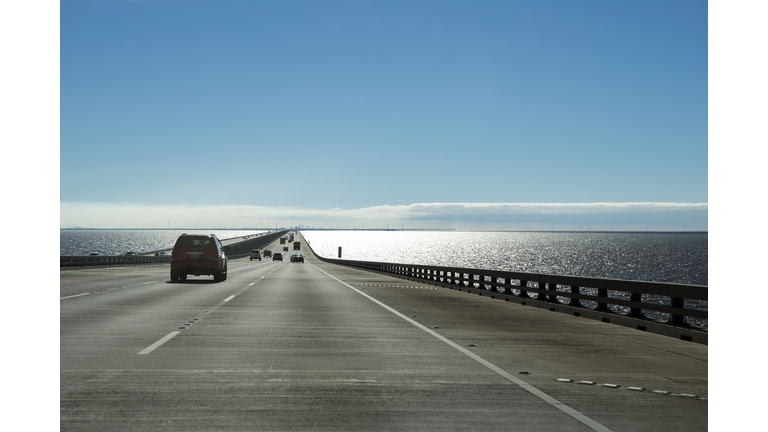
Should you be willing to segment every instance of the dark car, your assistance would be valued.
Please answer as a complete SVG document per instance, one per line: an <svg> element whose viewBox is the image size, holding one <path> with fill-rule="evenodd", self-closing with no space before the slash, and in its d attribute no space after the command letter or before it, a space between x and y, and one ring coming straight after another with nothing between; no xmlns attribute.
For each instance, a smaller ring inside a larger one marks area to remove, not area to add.
<svg viewBox="0 0 768 432"><path fill-rule="evenodd" d="M262 254L264 258L265 257L270 257L272 256L272 252L269 250L264 250Z"/></svg>
<svg viewBox="0 0 768 432"><path fill-rule="evenodd" d="M227 279L227 266L228 260L225 253L225 249L215 235L198 235L182 234L177 240L171 255L170 270L171 281L187 280L187 275L213 275L215 282L219 282Z"/></svg>
<svg viewBox="0 0 768 432"><path fill-rule="evenodd" d="M299 262L304 263L304 256L301 254L295 254L291 256L291 262Z"/></svg>
<svg viewBox="0 0 768 432"><path fill-rule="evenodd" d="M273 257L273 261L276 260L278 260L283 261L281 253L275 253L271 256Z"/></svg>

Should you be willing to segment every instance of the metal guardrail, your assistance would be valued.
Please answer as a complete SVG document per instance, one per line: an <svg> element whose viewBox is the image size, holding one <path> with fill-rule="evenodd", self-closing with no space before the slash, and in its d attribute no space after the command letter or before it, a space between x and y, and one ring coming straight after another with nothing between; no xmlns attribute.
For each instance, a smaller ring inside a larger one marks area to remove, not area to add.
<svg viewBox="0 0 768 432"><path fill-rule="evenodd" d="M60 256L60 267L98 266L111 265L127 265L146 264L170 262L171 256L167 255L165 256Z"/></svg>

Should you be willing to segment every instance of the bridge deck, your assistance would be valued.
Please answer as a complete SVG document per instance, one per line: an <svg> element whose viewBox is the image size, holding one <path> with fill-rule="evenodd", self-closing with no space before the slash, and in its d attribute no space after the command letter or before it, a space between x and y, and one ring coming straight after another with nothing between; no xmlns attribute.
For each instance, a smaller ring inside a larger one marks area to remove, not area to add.
<svg viewBox="0 0 768 432"><path fill-rule="evenodd" d="M228 281L213 283L210 277L190 277L186 283L169 281L168 266L61 270L61 297L61 430L423 430L616 430L707 430L707 346L603 323L321 262L303 247L306 264L284 261L249 261L248 257L230 261Z"/></svg>

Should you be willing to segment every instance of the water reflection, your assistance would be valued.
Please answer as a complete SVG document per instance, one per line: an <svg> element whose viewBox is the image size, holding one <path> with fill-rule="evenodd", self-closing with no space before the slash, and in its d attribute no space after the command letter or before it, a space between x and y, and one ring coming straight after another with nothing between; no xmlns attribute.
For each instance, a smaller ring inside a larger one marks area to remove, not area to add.
<svg viewBox="0 0 768 432"><path fill-rule="evenodd" d="M708 265L707 234L619 233L552 233L506 232L356 231L302 231L316 253L336 259L338 247L343 246L343 259L490 269L537 273L690 284L707 285Z"/></svg>

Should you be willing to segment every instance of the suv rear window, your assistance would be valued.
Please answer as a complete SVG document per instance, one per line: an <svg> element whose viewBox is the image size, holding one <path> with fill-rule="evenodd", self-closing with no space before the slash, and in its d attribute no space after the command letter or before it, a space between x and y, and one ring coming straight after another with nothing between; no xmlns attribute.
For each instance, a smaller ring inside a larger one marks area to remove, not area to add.
<svg viewBox="0 0 768 432"><path fill-rule="evenodd" d="M180 236L177 240L175 247L207 247L214 248L215 244L212 237L200 237L184 236Z"/></svg>

